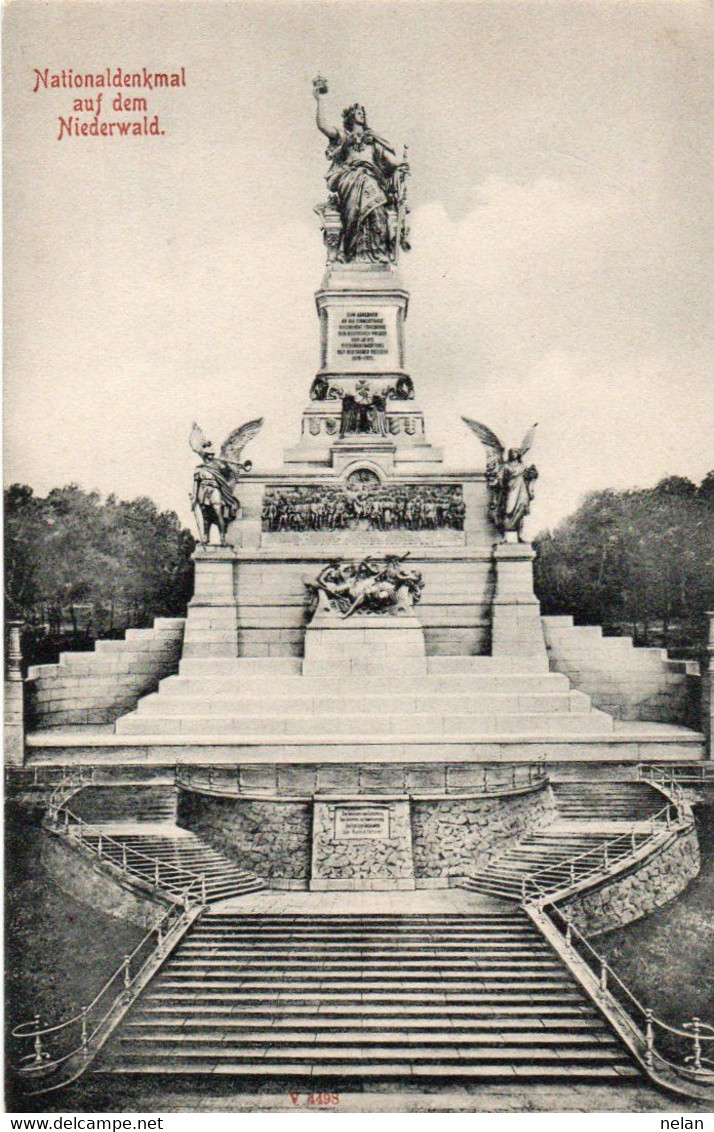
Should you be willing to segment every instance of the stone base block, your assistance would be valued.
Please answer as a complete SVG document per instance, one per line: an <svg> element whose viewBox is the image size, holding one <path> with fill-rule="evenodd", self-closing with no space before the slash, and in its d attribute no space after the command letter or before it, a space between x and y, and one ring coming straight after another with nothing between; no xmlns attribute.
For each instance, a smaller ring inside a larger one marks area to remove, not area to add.
<svg viewBox="0 0 714 1132"><path fill-rule="evenodd" d="M350 891L369 890L412 890L415 886L412 847L410 805L407 799L382 798L371 800L335 799L314 801L311 890L319 891L334 890Z"/></svg>
<svg viewBox="0 0 714 1132"><path fill-rule="evenodd" d="M356 614L343 620L336 615L318 614L306 629L303 675L364 673L383 668L385 673L406 670L412 675L427 674L427 664L423 627L414 615L374 616Z"/></svg>

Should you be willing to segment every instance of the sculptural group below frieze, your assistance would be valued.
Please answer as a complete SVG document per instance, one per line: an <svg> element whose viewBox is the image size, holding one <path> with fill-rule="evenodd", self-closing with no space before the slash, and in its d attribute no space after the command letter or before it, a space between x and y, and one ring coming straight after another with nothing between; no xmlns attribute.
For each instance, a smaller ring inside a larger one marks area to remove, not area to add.
<svg viewBox="0 0 714 1132"><path fill-rule="evenodd" d="M376 482L364 481L344 486L308 485L269 486L265 490L262 511L262 527L265 532L289 532L356 530L436 530L440 529L463 530L465 511L462 484L418 485L383 484L375 477Z"/></svg>
<svg viewBox="0 0 714 1132"><path fill-rule="evenodd" d="M315 577L305 576L303 582L307 590L310 618L319 613L346 619L355 613L381 615L408 615L420 599L424 585L421 573L404 566L408 553L402 556L388 554L383 560L369 556L360 561L350 561L337 558L331 559Z"/></svg>

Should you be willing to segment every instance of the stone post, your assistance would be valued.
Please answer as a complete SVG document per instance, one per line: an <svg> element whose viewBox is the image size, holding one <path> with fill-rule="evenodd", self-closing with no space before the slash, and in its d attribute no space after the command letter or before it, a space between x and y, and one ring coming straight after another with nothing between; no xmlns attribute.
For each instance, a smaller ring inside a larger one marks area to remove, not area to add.
<svg viewBox="0 0 714 1132"><path fill-rule="evenodd" d="M5 766L21 767L24 762L24 685L22 676L21 621L13 621L8 623L9 637L4 703L5 705L4 742Z"/></svg>
<svg viewBox="0 0 714 1132"><path fill-rule="evenodd" d="M533 561L536 555L530 544L505 542L496 545L494 549L496 580L492 613L492 655L502 657L510 656L528 659L529 666L548 670L548 661L540 614L540 605L535 596L533 588Z"/></svg>
<svg viewBox="0 0 714 1132"><path fill-rule="evenodd" d="M197 549L194 555L195 569L194 595L188 607L182 656L188 658L236 657L238 653L238 627L237 604L235 593L235 553L231 547L211 546Z"/></svg>
<svg viewBox="0 0 714 1132"><path fill-rule="evenodd" d="M714 758L714 610L706 613L708 621L707 643L701 661L701 728L704 734L707 756L710 760Z"/></svg>

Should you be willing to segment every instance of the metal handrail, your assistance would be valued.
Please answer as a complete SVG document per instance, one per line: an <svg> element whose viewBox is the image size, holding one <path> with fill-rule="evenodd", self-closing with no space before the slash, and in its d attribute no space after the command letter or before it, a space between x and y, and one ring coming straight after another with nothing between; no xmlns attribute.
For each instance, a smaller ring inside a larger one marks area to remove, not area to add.
<svg viewBox="0 0 714 1132"><path fill-rule="evenodd" d="M161 888L161 869L178 875L177 879L191 885L198 882L205 903L206 880L205 875L160 859L142 851L134 848L102 831L94 830L91 825L70 811L66 806L62 806L53 816L49 824L58 831L77 840L97 856L99 860L104 860L103 848L108 844L117 848L121 854L121 867L109 858L105 859L124 875L130 874L144 881L148 880L146 874L137 869L131 869L130 858L138 858L151 864L153 871L155 888ZM94 839L98 842L95 848L90 839ZM167 887L167 891L174 896L173 890Z"/></svg>
<svg viewBox="0 0 714 1132"><path fill-rule="evenodd" d="M15 1067L16 1072L24 1077L44 1077L74 1059L78 1059L77 1071L48 1087L55 1088L67 1083L82 1072L91 1056L96 1053L107 1035L103 1032L112 1014L120 1007L127 1008L131 1000L131 991L157 959L163 959L171 932L189 923L193 913L202 905L202 896L195 880L178 897L172 900L168 909L162 913L132 952L126 955L122 962L89 1003L73 1016L52 1026L41 1026L38 1014L32 1021L16 1025L11 1033L15 1040L30 1043L31 1052L21 1057ZM72 1030L77 1029L78 1037L72 1040L71 1049L54 1056L48 1047L48 1037ZM95 1020L91 1016L118 982L119 988L100 1017ZM155 936L155 942L144 959L134 970L133 966Z"/></svg>
<svg viewBox="0 0 714 1132"><path fill-rule="evenodd" d="M86 785L94 780L94 767L89 768L89 773L85 773L84 768L69 768L51 792L47 802L47 815L57 812L62 805L66 801Z"/></svg>
<svg viewBox="0 0 714 1132"><path fill-rule="evenodd" d="M637 768L638 780L647 782L651 784L668 788L676 787L681 789L682 784L704 785L708 782L714 782L714 764L692 764L682 768L665 764L648 764L640 763Z"/></svg>
<svg viewBox="0 0 714 1132"><path fill-rule="evenodd" d="M714 1027L696 1016L680 1026L674 1026L657 1017L652 1009L647 1007L638 999L610 966L606 958L599 954L588 940L574 925L571 918L552 903L540 909L564 940L567 950L576 952L587 965L597 981L600 996L604 998L608 995L621 1005L617 996L613 995L613 985L629 1005L628 1018L637 1036L644 1065L650 1072L663 1067L703 1084L714 1085L714 1058L704 1056L703 1045L714 1041ZM658 1030L692 1045L691 1051L674 1060L656 1047ZM633 1012L639 1020L639 1024L631 1018Z"/></svg>
<svg viewBox="0 0 714 1132"><path fill-rule="evenodd" d="M562 888L569 886L563 874L567 876L571 885L603 872L609 872L614 863L620 863L650 842L659 839L662 832L670 831L675 825L680 826L683 821L680 807L677 802L671 802L646 820L650 827L648 831L637 830L633 827L629 832L608 840L591 849L525 875L522 879L522 899L527 900L529 888L534 887L540 897L545 897ZM610 860L612 849L627 841L630 846L630 854L619 855L616 862ZM579 863L596 856L599 862L591 869L582 870ZM541 878L556 874L550 887L546 887ZM673 807L676 812L676 817L671 816ZM638 847L638 838L642 839Z"/></svg>

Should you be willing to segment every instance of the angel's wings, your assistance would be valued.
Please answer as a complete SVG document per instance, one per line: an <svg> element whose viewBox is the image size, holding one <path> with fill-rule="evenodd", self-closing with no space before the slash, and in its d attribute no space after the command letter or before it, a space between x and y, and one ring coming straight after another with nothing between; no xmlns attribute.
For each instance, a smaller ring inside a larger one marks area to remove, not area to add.
<svg viewBox="0 0 714 1132"><path fill-rule="evenodd" d="M226 439L221 448L221 458L231 463L240 464L241 460L241 454L244 448L257 434L263 426L263 418L257 418L233 430Z"/></svg>
<svg viewBox="0 0 714 1132"><path fill-rule="evenodd" d="M461 417L464 422L475 434L479 439L490 451L495 456L502 461L504 454L504 447L502 443L493 431L483 424L465 417Z"/></svg>
<svg viewBox="0 0 714 1132"><path fill-rule="evenodd" d="M193 451L198 455L203 455L205 449L210 443L201 428L194 421L189 437L189 444Z"/></svg>
<svg viewBox="0 0 714 1132"><path fill-rule="evenodd" d="M524 456L531 449L535 436L535 431L537 427L537 422L526 433L520 447L521 456Z"/></svg>

